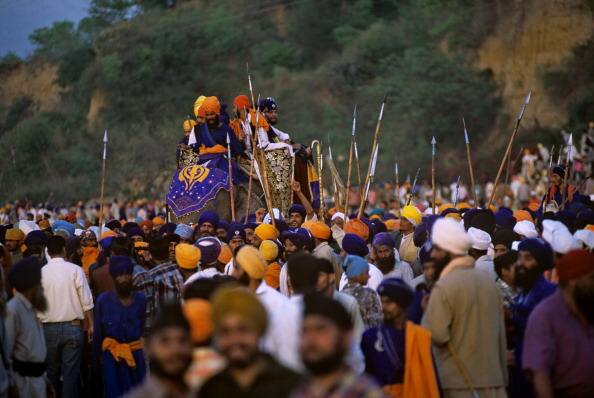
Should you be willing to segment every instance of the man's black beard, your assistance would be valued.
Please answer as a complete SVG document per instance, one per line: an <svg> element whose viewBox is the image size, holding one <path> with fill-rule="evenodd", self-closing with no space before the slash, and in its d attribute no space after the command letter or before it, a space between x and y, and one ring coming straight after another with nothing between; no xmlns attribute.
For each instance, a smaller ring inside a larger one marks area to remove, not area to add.
<svg viewBox="0 0 594 398"><path fill-rule="evenodd" d="M452 257L450 253L448 252L443 259L439 260L435 259L433 259L435 263L435 267L434 280L432 281L428 281L433 283L438 280L444 268L452 261Z"/></svg>
<svg viewBox="0 0 594 398"><path fill-rule="evenodd" d="M326 375L333 372L337 370L342 366L344 361L345 353L339 346L338 341L333 351L327 356L321 359L314 361L303 360L304 365L308 369L311 374L319 376Z"/></svg>
<svg viewBox="0 0 594 398"><path fill-rule="evenodd" d="M573 299L578 309L591 325L594 325L594 274L589 276L577 282L572 293Z"/></svg>
<svg viewBox="0 0 594 398"><path fill-rule="evenodd" d="M42 287L40 285L36 290L31 302L31 305L39 312L44 312L47 310L48 306L47 298L46 298Z"/></svg>
<svg viewBox="0 0 594 398"><path fill-rule="evenodd" d="M186 359L186 364L185 369L180 372L181 373L172 374L166 371L161 364L156 358L149 358L150 366L150 370L153 374L159 378L168 380L174 383L179 385L184 383L184 379L185 373L192 361L191 355L188 355Z"/></svg>
<svg viewBox="0 0 594 398"><path fill-rule="evenodd" d="M251 352L249 356L243 360L239 361L235 360L229 362L229 365L233 368L242 370L248 368L248 367L256 362L260 355L260 351L256 350L252 352Z"/></svg>
<svg viewBox="0 0 594 398"><path fill-rule="evenodd" d="M133 288L132 280L128 282L118 283L117 281L115 284L115 289L118 296L118 297L123 298L129 298L132 292Z"/></svg>
<svg viewBox="0 0 594 398"><path fill-rule="evenodd" d="M393 270L396 263L395 255L392 251L388 257L386 257L382 258L378 257L375 259L376 265L381 271L384 274L386 274Z"/></svg>
<svg viewBox="0 0 594 398"><path fill-rule="evenodd" d="M542 270L538 266L532 269L528 269L523 266L517 266L515 270L514 281L514 286L519 288L525 293L531 290L534 285L536 281L542 274Z"/></svg>
<svg viewBox="0 0 594 398"><path fill-rule="evenodd" d="M277 124L278 120L278 118L273 119L271 118L267 120L270 125L275 126Z"/></svg>
<svg viewBox="0 0 594 398"><path fill-rule="evenodd" d="M217 115L215 118L211 119L206 119L206 123L208 128L211 129L217 128L218 127L220 123L219 118Z"/></svg>

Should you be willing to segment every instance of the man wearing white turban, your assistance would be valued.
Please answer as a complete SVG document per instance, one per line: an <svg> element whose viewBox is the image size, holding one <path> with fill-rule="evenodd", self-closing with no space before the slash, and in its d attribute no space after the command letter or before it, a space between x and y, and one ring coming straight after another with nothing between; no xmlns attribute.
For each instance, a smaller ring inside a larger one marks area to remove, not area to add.
<svg viewBox="0 0 594 398"><path fill-rule="evenodd" d="M475 259L467 254L472 245L472 241L461 224L449 218L441 218L434 223L431 236L432 244L431 258L435 261L438 278L431 292L428 304L421 324L431 332L435 356L445 397L469 397L472 390L479 396L506 397L507 371L505 326L501 297L493 280L488 274L474 267Z"/></svg>

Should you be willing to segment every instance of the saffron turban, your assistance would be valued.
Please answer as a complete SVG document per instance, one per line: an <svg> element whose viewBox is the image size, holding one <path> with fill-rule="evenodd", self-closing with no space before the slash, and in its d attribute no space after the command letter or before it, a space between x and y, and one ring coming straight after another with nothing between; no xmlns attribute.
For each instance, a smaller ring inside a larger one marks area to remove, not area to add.
<svg viewBox="0 0 594 398"><path fill-rule="evenodd" d="M199 248L193 245L185 243L181 243L175 246L175 255L176 261L179 267L183 269L189 269L189 270L197 268L199 262L201 258L201 252Z"/></svg>
<svg viewBox="0 0 594 398"><path fill-rule="evenodd" d="M235 263L249 275L252 279L261 280L264 276L267 266L265 261L260 251L252 246L247 245L240 248L235 257ZM270 242L274 245L271 241L264 241L266 242Z"/></svg>
<svg viewBox="0 0 594 398"><path fill-rule="evenodd" d="M255 295L249 290L242 288L220 288L213 296L211 301L212 309L212 319L216 330L219 329L224 319L229 315L238 315L243 321L257 332L259 336L263 336L267 328L268 323L266 310Z"/></svg>
<svg viewBox="0 0 594 398"><path fill-rule="evenodd" d="M220 115L221 110L221 106L219 101L217 97L215 96L208 96L210 97L206 97L204 101L200 107L200 109L204 109L205 113L209 113L211 112Z"/></svg>
<svg viewBox="0 0 594 398"><path fill-rule="evenodd" d="M366 242L369 237L370 231L368 225L359 219L355 218L354 219L347 221L344 226L344 230L346 234L354 234L362 238Z"/></svg>
<svg viewBox="0 0 594 398"><path fill-rule="evenodd" d="M242 94L237 96L236 96L234 100L233 101L233 105L238 109L250 109L251 107L251 102L247 95Z"/></svg>

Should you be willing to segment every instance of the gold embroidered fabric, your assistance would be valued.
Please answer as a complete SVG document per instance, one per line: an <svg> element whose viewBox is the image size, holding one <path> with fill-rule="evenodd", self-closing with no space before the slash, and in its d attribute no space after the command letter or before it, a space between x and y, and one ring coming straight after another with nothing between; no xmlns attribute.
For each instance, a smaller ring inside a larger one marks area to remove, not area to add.
<svg viewBox="0 0 594 398"><path fill-rule="evenodd" d="M272 203L272 206L279 209L283 215L287 213L292 203L292 190L290 184L293 172L292 167L292 158L287 148L281 148L279 149L265 150L264 155L266 162L267 179Z"/></svg>

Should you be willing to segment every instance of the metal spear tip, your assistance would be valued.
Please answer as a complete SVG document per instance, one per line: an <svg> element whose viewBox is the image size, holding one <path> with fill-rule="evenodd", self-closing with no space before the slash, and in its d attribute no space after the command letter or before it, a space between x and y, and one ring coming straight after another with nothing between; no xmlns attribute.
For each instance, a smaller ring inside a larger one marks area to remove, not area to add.
<svg viewBox="0 0 594 398"><path fill-rule="evenodd" d="M531 97L531 89L527 95L526 95L524 103L527 105L529 104Z"/></svg>
<svg viewBox="0 0 594 398"><path fill-rule="evenodd" d="M385 93L382 103L385 104L387 101L388 95L389 94Z"/></svg>
<svg viewBox="0 0 594 398"><path fill-rule="evenodd" d="M228 132L227 131L226 138L226 143L229 144L230 142L230 137Z"/></svg>
<svg viewBox="0 0 594 398"><path fill-rule="evenodd" d="M107 128L104 132L103 143L107 143L108 141L108 135Z"/></svg>
<svg viewBox="0 0 594 398"><path fill-rule="evenodd" d="M431 141L431 145L435 146L437 142L434 136L433 136Z"/></svg>

